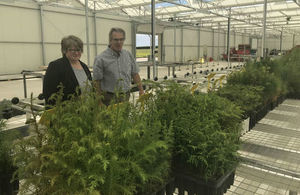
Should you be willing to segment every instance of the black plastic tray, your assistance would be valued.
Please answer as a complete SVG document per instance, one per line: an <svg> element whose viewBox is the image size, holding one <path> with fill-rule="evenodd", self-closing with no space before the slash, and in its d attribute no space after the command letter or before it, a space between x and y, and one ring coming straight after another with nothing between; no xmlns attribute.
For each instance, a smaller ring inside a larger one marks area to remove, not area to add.
<svg viewBox="0 0 300 195"><path fill-rule="evenodd" d="M206 181L203 179L192 176L186 174L181 172L175 173L175 188L178 188L179 195L184 195L185 190L190 195L192 195L196 194L197 195L223 195L230 187L234 182L235 172L235 170L232 170L217 180L213 181Z"/></svg>

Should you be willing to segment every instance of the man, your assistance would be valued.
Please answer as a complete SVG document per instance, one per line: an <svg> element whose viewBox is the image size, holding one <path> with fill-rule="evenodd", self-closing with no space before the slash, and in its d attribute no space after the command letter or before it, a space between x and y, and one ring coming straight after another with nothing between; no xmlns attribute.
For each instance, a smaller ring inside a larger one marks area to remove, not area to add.
<svg viewBox="0 0 300 195"><path fill-rule="evenodd" d="M138 75L139 70L132 55L126 50L122 49L125 39L125 31L120 28L112 28L109 33L109 45L107 49L95 58L93 69L93 78L95 82L96 87L99 93L104 96L103 103L108 106L113 99L117 102L128 101L130 96L131 81L132 79L139 89L139 95L142 95L144 92L139 74Z"/></svg>

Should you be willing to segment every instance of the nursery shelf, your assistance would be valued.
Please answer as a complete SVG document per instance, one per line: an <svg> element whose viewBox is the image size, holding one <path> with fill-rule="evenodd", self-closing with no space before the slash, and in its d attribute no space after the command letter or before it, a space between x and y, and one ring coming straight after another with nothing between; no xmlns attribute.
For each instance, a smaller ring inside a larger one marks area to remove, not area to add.
<svg viewBox="0 0 300 195"><path fill-rule="evenodd" d="M300 100L287 99L281 104L269 113L255 125L253 129L245 134L241 137L242 145L239 151L241 158L241 162L236 171L235 180L233 184L226 194L239 194L243 195L254 194L267 194L269 195L278 194L297 195L300 191L300 119Z"/></svg>

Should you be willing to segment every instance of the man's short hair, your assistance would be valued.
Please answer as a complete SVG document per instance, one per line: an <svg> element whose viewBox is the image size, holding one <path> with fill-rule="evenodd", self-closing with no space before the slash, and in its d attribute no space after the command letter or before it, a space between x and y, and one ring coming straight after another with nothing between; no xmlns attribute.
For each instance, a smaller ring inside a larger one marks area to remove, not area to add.
<svg viewBox="0 0 300 195"><path fill-rule="evenodd" d="M66 54L66 53L68 49L73 47L80 50L82 53L83 51L83 43L81 39L73 35L68 35L70 36L64 37L61 41L61 51L63 55Z"/></svg>
<svg viewBox="0 0 300 195"><path fill-rule="evenodd" d="M124 40L126 38L126 34L124 30L121 28L111 28L110 32L109 33L109 42L113 41L112 40L112 36L113 32L115 32L122 33L124 37Z"/></svg>

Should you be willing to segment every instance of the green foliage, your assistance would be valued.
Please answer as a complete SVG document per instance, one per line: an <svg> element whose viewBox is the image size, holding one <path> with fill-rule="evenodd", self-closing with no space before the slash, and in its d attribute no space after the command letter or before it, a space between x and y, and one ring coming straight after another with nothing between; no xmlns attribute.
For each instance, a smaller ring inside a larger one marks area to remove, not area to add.
<svg viewBox="0 0 300 195"><path fill-rule="evenodd" d="M300 48L294 48L291 52L286 55L282 57L277 61L276 60L277 65L276 74L286 83L288 90L289 95L292 97L296 98L300 98L300 57L299 52L300 54Z"/></svg>
<svg viewBox="0 0 300 195"><path fill-rule="evenodd" d="M12 103L10 103L12 102L6 99L2 99L4 100L0 101L0 111L2 111L2 110L10 108Z"/></svg>
<svg viewBox="0 0 300 195"><path fill-rule="evenodd" d="M156 102L162 122L173 127L174 133L174 144L173 157L176 164L182 164L183 167L188 167L192 169L192 173L200 177L207 179L216 179L237 165L237 152L239 145L239 137L241 117L241 110L228 100L212 94L205 94L191 95L190 90L190 86L181 86L175 83L169 82L164 82L163 87L159 87L155 90L157 98Z"/></svg>
<svg viewBox="0 0 300 195"><path fill-rule="evenodd" d="M14 178L14 172L18 168L14 166L13 161L13 154L14 156L13 145L14 139L16 139L18 135L19 135L17 131L7 130L3 131L6 125L6 121L2 119L0 119L0 194L15 194L16 191L17 193L18 187L18 180Z"/></svg>
<svg viewBox="0 0 300 195"><path fill-rule="evenodd" d="M216 91L216 94L222 97L224 97L228 99L240 107L243 112L243 119L247 118L253 113L257 110L258 110L261 105L263 101L262 97L263 93L263 87L259 86L241 85L237 84L233 85L228 84Z"/></svg>
<svg viewBox="0 0 300 195"><path fill-rule="evenodd" d="M227 83L230 85L237 85L237 84L249 86L259 86L263 87L263 96L264 103L271 101L275 98L285 93L285 87L280 78L275 75L275 73L271 72L270 73L270 68L266 62L267 61L262 61L264 62L248 62L246 65L244 70L242 71L232 73L227 79Z"/></svg>
<svg viewBox="0 0 300 195"><path fill-rule="evenodd" d="M3 116L3 111L11 108L11 101L4 99L1 101L0 102L0 120L1 120L6 117ZM1 127L3 128L3 125L1 124L2 126ZM0 122L3 123L3 121Z"/></svg>
<svg viewBox="0 0 300 195"><path fill-rule="evenodd" d="M12 147L14 139L15 139L19 136L18 132L14 131L3 131L6 125L6 121L2 119L0 119L0 175L4 175L11 174L14 170L15 169L13 165L13 156L12 158L13 152Z"/></svg>
<svg viewBox="0 0 300 195"><path fill-rule="evenodd" d="M34 189L36 194L101 194L105 195L134 194L137 190L146 191L145 184L150 183L160 184L169 173L170 162L170 152L169 147L172 142L170 129L159 122L157 112L151 99L147 100L147 106L142 113L138 107L127 102L107 107L99 105L99 97L94 92L86 92L77 98L73 97L70 101L61 101L62 93L57 96L55 109L51 112L46 112L44 117L52 122L44 127L33 122L33 136L20 141L17 148L16 162L19 166L19 177L25 181L22 192Z"/></svg>
<svg viewBox="0 0 300 195"><path fill-rule="evenodd" d="M3 129L4 131L5 125L5 121L2 119L0 119L0 133Z"/></svg>
<svg viewBox="0 0 300 195"><path fill-rule="evenodd" d="M2 119L0 119L0 173L1 175L6 173L11 169L12 163L11 157L11 153L9 145L9 142L7 142L6 137L5 137L3 132L2 132L5 126L5 121Z"/></svg>
<svg viewBox="0 0 300 195"><path fill-rule="evenodd" d="M147 58L149 54L150 56L151 54L151 49L150 48L146 49L138 48L136 50L136 58ZM155 56L158 57L158 53L155 53Z"/></svg>

